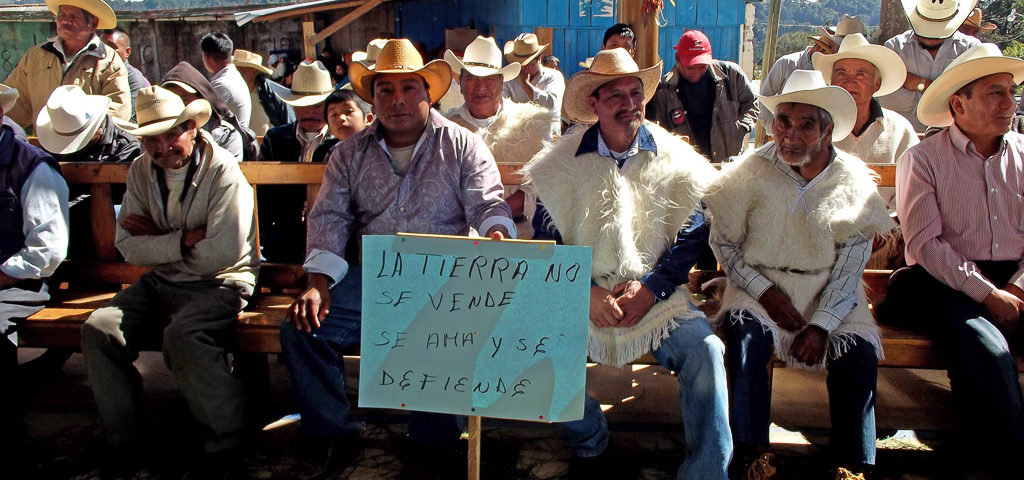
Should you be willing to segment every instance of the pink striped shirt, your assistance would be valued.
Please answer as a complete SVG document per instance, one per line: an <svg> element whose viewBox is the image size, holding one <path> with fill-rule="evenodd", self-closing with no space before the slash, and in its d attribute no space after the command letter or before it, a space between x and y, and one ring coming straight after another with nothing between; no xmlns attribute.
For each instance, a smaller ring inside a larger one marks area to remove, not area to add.
<svg viewBox="0 0 1024 480"><path fill-rule="evenodd" d="M906 151L898 162L896 178L897 208L906 242L906 259L909 265L919 264L940 281L980 302L996 287L980 273L974 261L991 260L1014 260L1021 266L1011 279L1012 284L1024 288L1024 204L1024 176L1022 158L1024 154L1024 136L1011 132L1004 135L998 152L987 158L980 154L969 139L955 125L932 136Z"/></svg>

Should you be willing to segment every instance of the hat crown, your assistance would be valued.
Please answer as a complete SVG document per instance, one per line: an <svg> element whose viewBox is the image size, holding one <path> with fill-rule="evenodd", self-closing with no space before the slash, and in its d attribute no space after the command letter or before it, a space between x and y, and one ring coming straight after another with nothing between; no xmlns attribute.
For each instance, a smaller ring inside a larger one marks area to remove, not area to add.
<svg viewBox="0 0 1024 480"><path fill-rule="evenodd" d="M136 115L139 125L141 126L158 121L178 117L185 109L185 105L180 97L160 86L151 86L139 90L136 102Z"/></svg>
<svg viewBox="0 0 1024 480"><path fill-rule="evenodd" d="M259 65L263 64L263 56L249 51L240 49L236 49L233 54L232 61L237 63L238 62L245 62L254 64Z"/></svg>
<svg viewBox="0 0 1024 480"><path fill-rule="evenodd" d="M382 49L378 57L374 69L379 72L394 70L407 70L412 71L422 69L424 64L421 56L409 39L398 39L388 40Z"/></svg>
<svg viewBox="0 0 1024 480"><path fill-rule="evenodd" d="M639 72L639 68L632 56L623 48L617 48L613 49L600 51L594 56L589 68L590 72L598 74L608 75Z"/></svg>
<svg viewBox="0 0 1024 480"><path fill-rule="evenodd" d="M916 8L918 14L925 19L936 21L945 21L950 19L958 13L959 1L955 0L918 0Z"/></svg>
<svg viewBox="0 0 1024 480"><path fill-rule="evenodd" d="M783 95L795 92L813 90L826 87L827 85L821 72L817 70L795 70L786 82L780 95Z"/></svg>
<svg viewBox="0 0 1024 480"><path fill-rule="evenodd" d="M512 55L518 57L522 57L529 56L537 52L540 48L540 44L537 36L533 33L522 33L516 37L516 39L511 42L506 43L504 50L505 55Z"/></svg>
<svg viewBox="0 0 1024 480"><path fill-rule="evenodd" d="M370 41L367 46L365 53L365 61L372 63L376 62L384 46L387 44L388 40L378 38Z"/></svg>
<svg viewBox="0 0 1024 480"><path fill-rule="evenodd" d="M850 16L845 13L838 23L835 29L835 35L839 37L845 37L845 36L857 33L864 34L866 30L862 19L858 16Z"/></svg>
<svg viewBox="0 0 1024 480"><path fill-rule="evenodd" d="M465 50L462 61L465 65L480 66L495 69L500 69L502 61L502 51L500 50L492 37L479 36L468 45Z"/></svg>
<svg viewBox="0 0 1024 480"><path fill-rule="evenodd" d="M871 44L869 43L862 33L855 33L846 36L841 43L837 53L842 53L866 46Z"/></svg>
<svg viewBox="0 0 1024 480"><path fill-rule="evenodd" d="M57 87L47 101L46 108L55 132L67 135L76 133L87 127L95 117L104 112L91 112L88 107L92 105L87 100L87 94L79 87L75 85Z"/></svg>
<svg viewBox="0 0 1024 480"><path fill-rule="evenodd" d="M333 91L333 85L331 81L330 74L320 61L313 61L311 62L307 60L302 62L294 73L291 89L292 93L303 95L317 95L327 93Z"/></svg>

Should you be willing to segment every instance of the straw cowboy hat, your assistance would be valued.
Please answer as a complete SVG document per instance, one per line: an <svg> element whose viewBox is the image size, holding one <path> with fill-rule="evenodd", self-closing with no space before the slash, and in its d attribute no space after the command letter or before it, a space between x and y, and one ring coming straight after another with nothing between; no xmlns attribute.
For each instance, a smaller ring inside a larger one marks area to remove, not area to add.
<svg viewBox="0 0 1024 480"><path fill-rule="evenodd" d="M475 40L468 45L461 60L449 48L445 53L444 57L451 68L453 76L458 78L464 69L474 76L482 77L502 74L503 83L514 79L520 74L521 66L518 62L513 62L501 68L502 58L502 52L498 47L492 37L477 36Z"/></svg>
<svg viewBox="0 0 1024 480"><path fill-rule="evenodd" d="M995 24L988 22L982 22L982 9L975 7L964 23L965 24L983 31L991 31L997 28Z"/></svg>
<svg viewBox="0 0 1024 480"><path fill-rule="evenodd" d="M978 0L947 0L943 1L923 0L902 0L903 8L914 31L919 37L938 39L944 39L950 37L961 25L971 13Z"/></svg>
<svg viewBox="0 0 1024 480"><path fill-rule="evenodd" d="M365 51L356 51L352 53L352 61L364 63L366 66L371 67L375 64L381 50L388 40L386 39L377 38L372 40L369 42Z"/></svg>
<svg viewBox="0 0 1024 480"><path fill-rule="evenodd" d="M826 82L830 83L834 64L839 60L851 58L868 61L874 66L881 76L881 87L872 96L879 97L895 92L902 87L906 74L906 67L901 58L892 50L883 46L870 44L866 38L859 32L845 37L837 52L833 54L814 53L811 58L815 69L821 71Z"/></svg>
<svg viewBox="0 0 1024 480"><path fill-rule="evenodd" d="M837 46L840 45L845 37L855 33L866 34L866 28L862 19L858 16L852 16L844 14L840 19L834 29L830 29L823 26L818 27L820 35L822 35L822 40L828 39Z"/></svg>
<svg viewBox="0 0 1024 480"><path fill-rule="evenodd" d="M19 91L15 88L0 83L0 114L4 114L9 111L15 104L19 96Z"/></svg>
<svg viewBox="0 0 1024 480"><path fill-rule="evenodd" d="M800 103L814 105L827 111L833 119L832 142L841 141L850 134L855 124L857 110L855 102L850 94L841 87L827 85L820 71L814 70L795 70L786 82L781 93L774 96L757 96L760 103L772 113L776 115L778 105L786 103Z"/></svg>
<svg viewBox="0 0 1024 480"><path fill-rule="evenodd" d="M140 88L136 102L136 117L138 121L138 128L126 130L130 134L140 137L159 135L189 120L195 121L197 129L206 124L211 115L211 105L206 99L195 99L186 106L180 97L160 86Z"/></svg>
<svg viewBox="0 0 1024 480"><path fill-rule="evenodd" d="M236 49L234 52L232 59L232 63L238 68L250 68L258 71L268 76L272 75L274 71L270 68L263 65L263 57L260 55L246 50Z"/></svg>
<svg viewBox="0 0 1024 480"><path fill-rule="evenodd" d="M594 61L594 57L588 57L583 61L578 63L579 66L584 69L589 69L593 62Z"/></svg>
<svg viewBox="0 0 1024 480"><path fill-rule="evenodd" d="M983 43L970 48L954 60L932 84L925 91L918 105L917 114L920 121L928 126L941 127L950 126L954 121L949 109L949 101L951 96L962 87L976 80L993 74L1008 73L1012 75L1014 83L1018 84L1024 81L1024 60L1013 57L1004 57L996 45L991 43Z"/></svg>
<svg viewBox="0 0 1024 480"><path fill-rule="evenodd" d="M593 59L590 68L572 76L566 86L562 112L572 121L591 124L596 123L598 119L596 114L590 109L587 99L601 86L611 81L626 77L635 77L641 80L644 90L644 101L645 105L654 96L661 77L662 65L661 60L655 66L640 70L632 56L622 47L598 52Z"/></svg>
<svg viewBox="0 0 1024 480"><path fill-rule="evenodd" d="M380 52L375 65L372 69L361 63L352 63L350 73L350 78L353 89L360 98L372 104L372 79L379 74L389 74L414 73L422 77L426 82L431 104L438 102L450 88L452 81L452 69L445 60L435 60L424 65L421 55L409 40L404 38L389 40Z"/></svg>
<svg viewBox="0 0 1024 480"><path fill-rule="evenodd" d="M323 102L334 90L334 86L331 80L330 74L320 61L311 61L306 60L301 63L293 74L291 89L272 81L268 81L268 85L276 96L289 105L300 107L312 106Z"/></svg>
<svg viewBox="0 0 1024 480"><path fill-rule="evenodd" d="M522 33L513 40L505 43L503 51L508 62L517 62L523 65L530 63L542 53L548 44L540 45L537 36L533 33Z"/></svg>
<svg viewBox="0 0 1024 480"><path fill-rule="evenodd" d="M111 101L110 97L99 95L88 95L78 86L74 85L58 86L48 98L45 108L41 109L36 119L36 131L40 145L50 153L65 155L77 152L89 144L106 117L107 109Z"/></svg>
<svg viewBox="0 0 1024 480"><path fill-rule="evenodd" d="M101 0L45 0L45 6L56 16L59 7L65 5L79 8L95 16L98 20L97 29L111 29L117 26L117 21L115 13L109 5Z"/></svg>

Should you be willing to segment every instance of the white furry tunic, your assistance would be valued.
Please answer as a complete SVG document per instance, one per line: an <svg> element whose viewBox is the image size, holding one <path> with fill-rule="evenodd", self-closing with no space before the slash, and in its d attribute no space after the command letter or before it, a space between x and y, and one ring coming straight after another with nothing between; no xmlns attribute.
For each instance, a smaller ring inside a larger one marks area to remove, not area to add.
<svg viewBox="0 0 1024 480"><path fill-rule="evenodd" d="M607 290L626 280L638 280L653 269L662 255L673 245L677 234L697 205L705 188L717 175L716 170L686 142L652 123L644 121L644 125L651 132L657 146L658 155L644 149L629 159L625 169L620 172L614 160L592 153L576 154L587 128L563 137L552 147L538 154L523 170L533 184L566 244L592 247L592 280ZM658 302L634 327L614 328L597 328L590 324L589 355L596 362L618 366L623 365L658 347L678 322L704 316L690 301L690 292L682 285L668 299Z"/></svg>
<svg viewBox="0 0 1024 480"><path fill-rule="evenodd" d="M720 178L709 188L704 200L712 214L712 227L726 240L740 247L745 262L756 269L789 296L794 306L806 319L810 319L817 307L835 263L838 246L857 236L872 238L874 234L888 231L895 225L887 214L884 203L877 193L872 172L859 160L840 152L823 172L805 187L802 200L796 183L772 164L776 153L774 141L724 169ZM793 366L800 366L789 356L789 349L797 333L779 328L759 303L730 279L723 297L718 323L731 314L730 321L743 321L753 317L774 335L776 356ZM883 356L878 328L869 309L863 285L856 288L857 304L829 336L829 347L824 358L836 359L854 335L875 345L879 358Z"/></svg>

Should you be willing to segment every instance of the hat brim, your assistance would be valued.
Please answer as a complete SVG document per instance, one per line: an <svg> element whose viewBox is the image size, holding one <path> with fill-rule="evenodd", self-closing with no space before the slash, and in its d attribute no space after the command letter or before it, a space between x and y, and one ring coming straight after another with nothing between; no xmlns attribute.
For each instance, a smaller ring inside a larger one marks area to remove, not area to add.
<svg viewBox="0 0 1024 480"><path fill-rule="evenodd" d="M199 92L193 87L183 82L175 80L169 80L162 83L161 86L165 88L169 86L176 86L184 90L189 93L193 94L197 94Z"/></svg>
<svg viewBox="0 0 1024 480"><path fill-rule="evenodd" d="M1019 84L1024 80L1024 61L1014 57L984 57L965 61L943 72L924 92L917 107L917 115L919 120L926 125L936 127L946 127L952 125L953 117L949 110L949 100L954 93L966 85L978 79L994 74L1007 73L1012 75L1014 83Z"/></svg>
<svg viewBox="0 0 1024 480"><path fill-rule="evenodd" d="M8 113L14 106L19 96L19 90L10 87L0 91L0 108L3 114Z"/></svg>
<svg viewBox="0 0 1024 480"><path fill-rule="evenodd" d="M873 94L874 97L880 97L897 91L902 87L907 73L905 64L898 54L886 47L877 45L865 45L848 51L831 54L813 53L812 62L815 69L821 71L826 82L831 84L832 71L835 63L841 60L852 58L866 61L872 64L881 74L881 84L878 91Z"/></svg>
<svg viewBox="0 0 1024 480"><path fill-rule="evenodd" d="M105 96L91 95L85 97L86 109L92 116L87 125L73 134L67 134L56 131L47 108L41 109L36 120L36 131L40 147L53 154L66 155L76 153L89 144L101 124L106 117L108 107L111 102L110 98Z"/></svg>
<svg viewBox="0 0 1024 480"><path fill-rule="evenodd" d="M268 80L267 84L276 96L285 103L293 106L304 107L316 105L323 102L333 91L333 90L322 93L295 93L289 88L272 81Z"/></svg>
<svg viewBox="0 0 1024 480"><path fill-rule="evenodd" d="M685 61L681 59L679 54L677 52L676 57L676 61L679 65L683 67L687 67L700 64L701 65L711 65L713 62L713 57L711 53L702 53L692 57L686 60Z"/></svg>
<svg viewBox="0 0 1024 480"><path fill-rule="evenodd" d="M137 137L144 137L158 135L164 133L173 128L189 120L194 120L197 128L201 128L209 121L212 111L210 103L204 99L198 99L189 103L179 115L175 118L170 118L147 124L138 126L138 128L130 129L125 128L126 132Z"/></svg>
<svg viewBox="0 0 1024 480"><path fill-rule="evenodd" d="M795 91L774 96L757 96L760 104L769 110L772 114L776 114L778 105L786 103L798 103L814 105L827 111L833 119L832 141L836 142L844 139L852 132L856 119L857 108L852 96L842 88L837 86L825 86L813 89Z"/></svg>
<svg viewBox="0 0 1024 480"><path fill-rule="evenodd" d="M537 51L529 55L525 56L519 56L512 53L508 53L504 54L506 59L509 63L516 62L520 63L521 65L525 65L531 62L544 52L544 51L550 44L543 44L539 46Z"/></svg>
<svg viewBox="0 0 1024 480"><path fill-rule="evenodd" d="M450 50L445 51L445 60L452 69L452 75L457 78L461 76L461 71L465 70L471 74L478 77L486 77L496 75L502 75L502 82L507 82L517 78L521 70L521 64L514 62L498 69L484 66L466 65Z"/></svg>
<svg viewBox="0 0 1024 480"><path fill-rule="evenodd" d="M562 108L563 114L570 120L578 123L593 124L598 121L597 116L590 108L587 100L596 89L608 82L627 77L636 77L640 79L644 88L644 104L648 103L654 95L660 82L663 63L659 61L657 65L635 72L611 74L596 73L591 70L584 70L572 76L566 86Z"/></svg>
<svg viewBox="0 0 1024 480"><path fill-rule="evenodd" d="M904 11L908 19L915 34L921 37L936 39L944 39L950 37L964 22L970 15L978 0L971 0L968 5L961 2L956 13L946 21L940 22L926 19L917 12L918 0L902 0Z"/></svg>
<svg viewBox="0 0 1024 480"><path fill-rule="evenodd" d="M116 14L110 6L101 0L45 0L46 7L56 16L59 7L65 5L79 8L88 12L98 19L97 30L114 29L117 25L117 21Z"/></svg>
<svg viewBox="0 0 1024 480"><path fill-rule="evenodd" d="M248 68L256 70L263 74L269 76L273 74L273 70L265 66L251 62L245 61L233 61L237 68Z"/></svg>
<svg viewBox="0 0 1024 480"><path fill-rule="evenodd" d="M431 61L419 69L415 70L402 69L398 70L377 70L362 63L352 63L349 75L353 91L361 98L372 105L372 79L381 74L402 74L413 73L419 75L426 81L431 104L437 103L445 94L451 86L452 78L452 70L448 63L441 59Z"/></svg>

